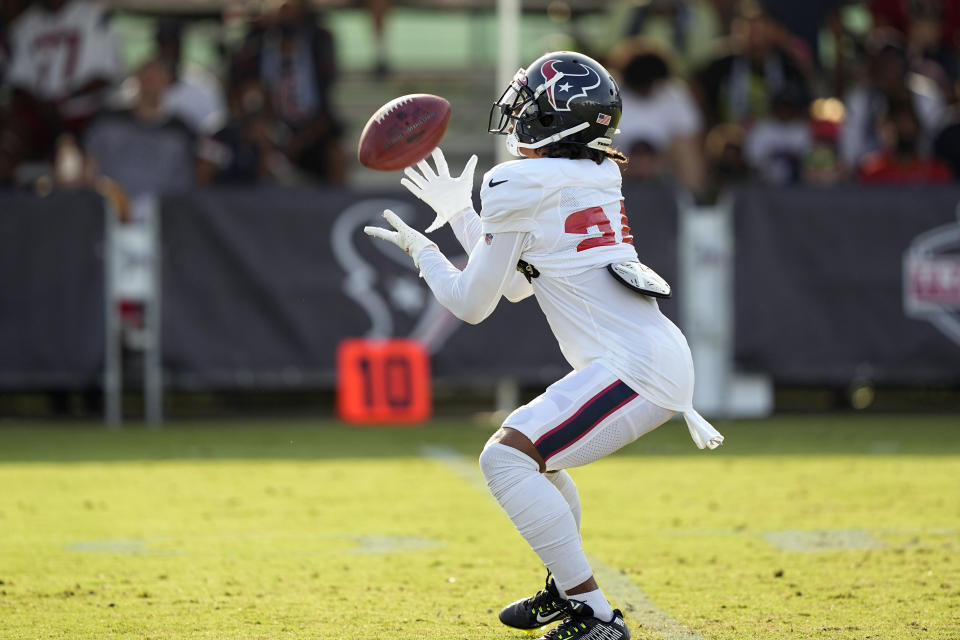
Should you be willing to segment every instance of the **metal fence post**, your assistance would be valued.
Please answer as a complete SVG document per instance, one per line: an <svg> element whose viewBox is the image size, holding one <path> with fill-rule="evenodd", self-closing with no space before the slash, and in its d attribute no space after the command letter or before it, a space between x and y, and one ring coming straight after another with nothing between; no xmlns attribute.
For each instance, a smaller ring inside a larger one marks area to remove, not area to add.
<svg viewBox="0 0 960 640"><path fill-rule="evenodd" d="M696 206L690 196L678 196L680 274L679 301L681 318L693 357L697 381L694 394L694 405L706 415L736 417L759 417L768 415L772 410L772 381L763 374L746 375L735 372L734 355L734 260L735 242L733 220L733 194L727 192L712 206Z"/></svg>
<svg viewBox="0 0 960 640"><path fill-rule="evenodd" d="M146 422L150 428L159 429L163 419L163 376L161 350L162 260L160 237L160 209L158 196L150 196L147 200L146 207L149 211L148 219L151 250L150 270L152 283L151 294L145 302L146 341L144 347L144 390Z"/></svg>
<svg viewBox="0 0 960 640"><path fill-rule="evenodd" d="M119 222L116 210L108 200L104 198L104 236L103 240L104 272L104 320L105 342L103 384L105 421L108 428L119 429L122 423L122 357L120 343L118 310L115 295L116 226Z"/></svg>

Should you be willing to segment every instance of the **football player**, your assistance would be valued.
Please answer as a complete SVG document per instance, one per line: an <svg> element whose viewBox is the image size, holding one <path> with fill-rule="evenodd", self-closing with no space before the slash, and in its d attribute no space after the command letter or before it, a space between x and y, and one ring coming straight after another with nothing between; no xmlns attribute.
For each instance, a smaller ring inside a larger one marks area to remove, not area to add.
<svg viewBox="0 0 960 640"><path fill-rule="evenodd" d="M392 242L410 254L437 299L462 320L478 324L494 310L502 296L515 302L534 294L572 370L530 403L511 413L481 451L479 463L491 492L548 569L546 588L501 610L500 621L518 629L535 629L557 620L563 621L541 638L553 640L627 640L631 636L620 611L612 609L593 576L579 535L580 505L577 489L566 469L591 463L612 453L681 413L698 447L718 447L724 438L692 408L694 374L690 350L680 330L660 312L656 298L670 295L669 285L638 261L624 207L618 163L627 159L610 145L621 116L621 96L616 82L602 65L579 53L554 51L520 70L491 110L488 132L506 136L507 149L521 159L497 165L482 178L480 215L473 210L471 194L476 156L471 157L460 176L452 177L441 151L433 151L434 169L425 160L406 170L402 184L437 211L428 233L448 222L470 258L462 271L451 264L433 242L388 210L383 215L393 228L365 227L366 234Z"/></svg>

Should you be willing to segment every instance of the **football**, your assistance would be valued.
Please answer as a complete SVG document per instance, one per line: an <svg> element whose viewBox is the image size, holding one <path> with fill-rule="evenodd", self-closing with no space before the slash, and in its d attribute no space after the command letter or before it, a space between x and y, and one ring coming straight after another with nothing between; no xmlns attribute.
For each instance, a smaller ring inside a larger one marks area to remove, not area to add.
<svg viewBox="0 0 960 640"><path fill-rule="evenodd" d="M411 94L396 98L383 106L374 113L366 124L360 136L358 147L358 159L363 166L380 171L394 171L408 167L427 157L439 143L445 132L451 116L451 106L447 100L439 96L428 94Z"/></svg>

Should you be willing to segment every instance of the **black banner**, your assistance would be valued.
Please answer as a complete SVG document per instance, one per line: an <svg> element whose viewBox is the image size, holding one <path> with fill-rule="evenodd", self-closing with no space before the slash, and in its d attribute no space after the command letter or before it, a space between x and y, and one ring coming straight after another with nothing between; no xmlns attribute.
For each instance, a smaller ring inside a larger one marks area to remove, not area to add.
<svg viewBox="0 0 960 640"><path fill-rule="evenodd" d="M104 207L101 199L93 193L54 193L44 198L14 194L0 194L0 359L0 389L77 389L100 385L104 360L105 331L104 268Z"/></svg>
<svg viewBox="0 0 960 640"><path fill-rule="evenodd" d="M908 316L904 309L904 255L918 236L925 233L949 232L956 224L960 189L954 187L793 189L753 187L735 193L735 358L740 369L772 374L776 382L791 384L846 384L855 379L891 384L960 383L960 342L925 319ZM941 319L950 320L951 309L943 308Z"/></svg>
<svg viewBox="0 0 960 640"><path fill-rule="evenodd" d="M204 190L162 200L163 359L168 381L181 388L292 387L331 386L335 379L335 346L345 337L416 337L429 348L435 378L461 383L486 382L508 375L524 383L549 383L569 370L533 297L515 305L503 300L491 317L476 327L461 322L437 304L407 255L387 243L374 241L361 232L364 224L386 225L379 215L389 207L417 228L424 229L434 218L430 209L401 190L373 194L331 189ZM675 199L667 189L626 190L627 211L641 258L675 284L677 271ZM467 259L448 228L431 234L449 258L461 267ZM664 312L672 313L676 303L667 300Z"/></svg>

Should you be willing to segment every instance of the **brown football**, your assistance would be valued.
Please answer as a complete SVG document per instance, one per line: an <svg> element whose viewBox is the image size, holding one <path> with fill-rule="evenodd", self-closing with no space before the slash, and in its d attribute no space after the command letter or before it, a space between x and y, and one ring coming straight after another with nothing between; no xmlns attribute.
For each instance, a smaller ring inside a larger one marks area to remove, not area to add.
<svg viewBox="0 0 960 640"><path fill-rule="evenodd" d="M360 137L358 147L358 159L364 167L381 171L394 171L410 166L427 157L442 139L450 119L451 111L450 103L442 97L429 94L411 94L393 99L376 111L366 124Z"/></svg>

